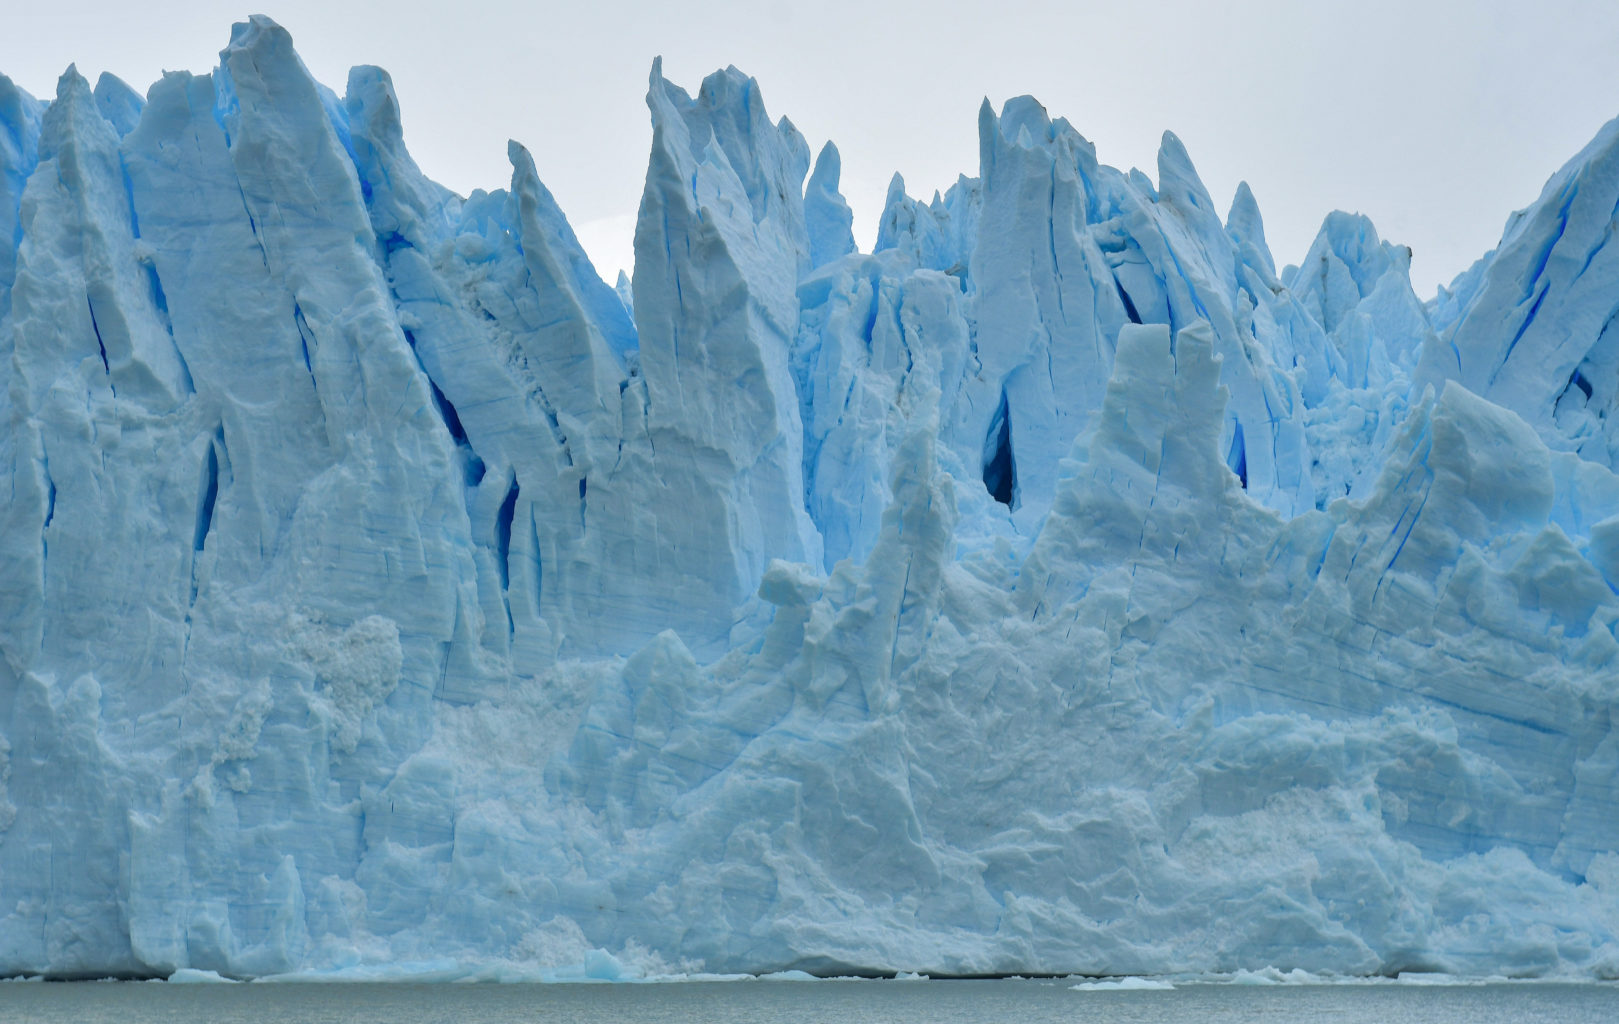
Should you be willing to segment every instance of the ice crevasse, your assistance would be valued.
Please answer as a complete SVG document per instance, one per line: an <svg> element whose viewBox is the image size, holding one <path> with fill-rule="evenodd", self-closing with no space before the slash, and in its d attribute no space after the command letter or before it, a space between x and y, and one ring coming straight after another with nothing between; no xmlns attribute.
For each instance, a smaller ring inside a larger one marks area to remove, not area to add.
<svg viewBox="0 0 1619 1024"><path fill-rule="evenodd" d="M1366 218L1334 212L1300 264L1277 271L1246 185L1222 217L1177 138L1166 133L1154 177L1100 165L1090 142L1028 97L979 112L979 173L924 202L893 181L872 253L857 251L832 145L818 155L735 68L716 73L693 96L651 71L652 145L630 280L601 281L538 173L548 158L512 143L510 187L461 197L426 179L408 156L388 75L356 67L341 97L310 78L283 29L260 17L237 25L212 74L167 73L143 98L114 78L65 73L49 103L0 80L0 974L612 977L698 971L1156 974L1275 966L1345 974L1619 975L1619 248L1619 123L1610 124L1508 223L1501 245L1428 303L1411 291L1408 250L1382 241Z"/></svg>

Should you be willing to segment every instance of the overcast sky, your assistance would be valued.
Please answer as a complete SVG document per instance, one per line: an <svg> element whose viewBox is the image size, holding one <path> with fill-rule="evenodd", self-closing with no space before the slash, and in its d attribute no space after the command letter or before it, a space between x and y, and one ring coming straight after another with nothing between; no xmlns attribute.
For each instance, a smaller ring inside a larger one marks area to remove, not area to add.
<svg viewBox="0 0 1619 1024"><path fill-rule="evenodd" d="M1095 143L1103 162L1152 174L1160 131L1175 130L1222 208L1242 178L1254 188L1278 265L1299 260L1329 209L1367 213L1385 238L1412 246L1417 290L1425 297L1496 243L1507 213L1534 200L1547 177L1619 111L1619 4L1611 0L1365 0L1344 4L1293 0L1158 0L1154 2L857 2L541 3L280 1L261 8L289 29L314 75L341 94L350 64L380 64L393 74L411 152L429 175L460 192L507 185L506 138L522 141L609 282L627 262L650 136L644 99L649 63L662 53L667 76L694 92L704 74L731 63L759 79L771 116L789 115L816 148L829 137L839 145L858 240L869 247L889 176L902 172L913 195L926 196L977 170L976 108L1029 92ZM56 76L72 61L92 80L106 69L143 91L166 69L209 70L245 9L199 0L103 3L62 1L7 10L0 36L0 70L41 98L53 94Z"/></svg>

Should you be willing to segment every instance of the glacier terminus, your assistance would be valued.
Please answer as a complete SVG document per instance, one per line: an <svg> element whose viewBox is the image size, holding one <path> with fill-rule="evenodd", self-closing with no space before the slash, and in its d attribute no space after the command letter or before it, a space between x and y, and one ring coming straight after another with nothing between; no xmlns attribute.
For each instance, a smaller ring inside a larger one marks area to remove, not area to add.
<svg viewBox="0 0 1619 1024"><path fill-rule="evenodd" d="M833 145L817 153L734 67L687 92L651 69L652 143L630 277L602 281L540 176L551 155L510 144L510 186L461 197L427 179L409 157L389 76L359 66L339 95L311 78L281 27L261 16L237 25L211 74L168 73L145 93L68 69L48 103L0 77L0 975L620 978L703 972L1143 975L1257 969L1619 978L1619 142L1612 122L1507 223L1500 245L1428 302L1412 292L1409 254L1356 214L1332 213L1297 266L1275 267L1255 196L1243 185L1222 216L1177 137L1166 133L1153 174L1102 165L1088 140L1026 96L978 113L978 173L925 200L892 181L872 252L858 251Z"/></svg>

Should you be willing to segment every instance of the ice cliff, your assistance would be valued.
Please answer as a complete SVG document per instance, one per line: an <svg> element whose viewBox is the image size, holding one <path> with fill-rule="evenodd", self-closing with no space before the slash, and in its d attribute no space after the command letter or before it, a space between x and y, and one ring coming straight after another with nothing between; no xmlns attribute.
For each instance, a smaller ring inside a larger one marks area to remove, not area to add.
<svg viewBox="0 0 1619 1024"><path fill-rule="evenodd" d="M357 67L340 97L311 79L281 28L260 17L238 26L212 74L169 73L145 95L68 70L48 104L0 80L0 762L0 973L62 976L399 972L449 977L774 970L1149 973L1277 968L1619 976L1619 246L1619 122L1611 124L1508 223L1501 245L1428 304L1412 294L1407 250L1380 240L1367 219L1334 212L1300 265L1276 272L1254 196L1242 186L1223 219L1179 140L1166 133L1154 176L1102 166L1089 142L1027 97L979 112L979 174L924 202L894 179L872 253L857 252L832 145L816 156L788 120L770 121L756 82L728 68L690 94L651 71L652 148L630 282L603 283L538 174L556 155L512 146L510 188L460 197L426 179L408 155L388 75Z"/></svg>

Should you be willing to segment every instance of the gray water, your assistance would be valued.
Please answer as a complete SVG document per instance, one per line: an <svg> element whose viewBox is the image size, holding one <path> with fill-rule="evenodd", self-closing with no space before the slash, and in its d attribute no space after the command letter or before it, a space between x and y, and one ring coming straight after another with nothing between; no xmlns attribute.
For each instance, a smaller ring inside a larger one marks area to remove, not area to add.
<svg viewBox="0 0 1619 1024"><path fill-rule="evenodd" d="M1616 1024L1619 1020L1619 986L1534 984L1467 986L1355 985L1258 987L1200 984L1163 991L1074 991L1062 980L894 982L851 981L686 983L638 985L290 984L178 985L159 983L29 983L0 985L0 1020L8 1024L248 1024L385 1024L530 1024L592 1024L596 1022L738 1024L921 1022L928 1024L1043 1024L1482 1024Z"/></svg>

